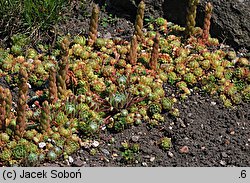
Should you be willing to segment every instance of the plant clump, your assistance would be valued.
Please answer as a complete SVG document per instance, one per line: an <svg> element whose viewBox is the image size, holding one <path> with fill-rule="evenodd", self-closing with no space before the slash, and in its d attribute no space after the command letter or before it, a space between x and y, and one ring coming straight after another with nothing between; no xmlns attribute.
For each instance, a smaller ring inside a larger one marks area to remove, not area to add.
<svg viewBox="0 0 250 183"><path fill-rule="evenodd" d="M165 137L161 139L160 142L160 147L164 150L169 150L172 146L171 138Z"/></svg>
<svg viewBox="0 0 250 183"><path fill-rule="evenodd" d="M0 86L0 141L1 147L0 162L5 165L11 165L22 163L24 159L29 163L33 165L46 160L53 161L62 156L67 159L69 155L75 152L84 144L85 138L90 138L100 133L105 129L119 132L134 125L145 123L151 127L165 122L162 113L169 113L174 119L181 114L176 104L178 100L184 100L195 91L205 93L219 97L227 107L250 101L250 64L247 58L239 57L234 51L224 51L220 49L220 45L217 39L204 37L208 41L200 41L200 35L193 33L196 28L194 22L194 15L198 1L194 0L189 6L188 20L189 22L187 28L169 24L162 18L155 19L143 33L142 28L143 13L145 6L144 2L140 2L136 23L136 29L130 43L126 41L117 41L113 39L97 38L97 17L99 10L95 7L88 39L81 34L75 37L65 36L59 37L56 45L49 50L45 45L40 53L33 49L28 49L27 54L17 49L0 49L0 74L10 87L18 87L19 91L17 106L12 105L12 95L9 89ZM122 156L125 161L133 161L140 148L136 145L131 146L125 143L123 147ZM167 151L171 146L171 139L165 138L160 141L160 147ZM203 30L203 34L209 34L209 24ZM208 17L205 21L210 21ZM170 93L169 88L173 89Z"/></svg>

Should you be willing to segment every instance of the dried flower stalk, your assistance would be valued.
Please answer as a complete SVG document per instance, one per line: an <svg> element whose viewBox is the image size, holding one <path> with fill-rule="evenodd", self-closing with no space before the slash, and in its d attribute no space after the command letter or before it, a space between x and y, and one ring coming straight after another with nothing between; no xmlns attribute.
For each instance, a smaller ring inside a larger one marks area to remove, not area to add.
<svg viewBox="0 0 250 183"><path fill-rule="evenodd" d="M197 5L199 4L199 0L189 0L188 5L187 13L187 17L186 30L185 29L186 36L190 36L194 34L194 30L196 22L196 15Z"/></svg>
<svg viewBox="0 0 250 183"><path fill-rule="evenodd" d="M142 32L143 26L143 20L144 18L145 4L143 0L139 3L138 7L136 19L135 26L135 33L133 33L137 36L137 40L142 41L143 39L143 30Z"/></svg>
<svg viewBox="0 0 250 183"><path fill-rule="evenodd" d="M69 45L70 43L67 37L65 37L61 43L62 51L63 49L63 54L61 59L59 63L59 70L57 76L57 84L58 88L57 88L59 93L59 97L62 98L66 93L66 82L67 76L69 65L68 56L69 58Z"/></svg>
<svg viewBox="0 0 250 183"><path fill-rule="evenodd" d="M138 48L137 38L135 34L132 38L130 47L129 56L129 60L131 65L135 65L137 61L137 46Z"/></svg>
<svg viewBox="0 0 250 183"><path fill-rule="evenodd" d="M51 104L53 104L57 101L58 97L57 91L56 80L56 69L53 67L51 67L49 71L49 99Z"/></svg>
<svg viewBox="0 0 250 183"><path fill-rule="evenodd" d="M96 3L93 7L92 11L92 15L90 21L89 34L88 45L91 46L94 44L97 38L98 21L99 11L98 5Z"/></svg>
<svg viewBox="0 0 250 183"><path fill-rule="evenodd" d="M12 100L12 95L9 89L7 87L5 90L5 94L6 98L5 96L6 108L5 106L6 110L6 118L9 119L11 118L11 114Z"/></svg>
<svg viewBox="0 0 250 183"><path fill-rule="evenodd" d="M17 110L16 133L19 137L23 137L23 135L25 131L26 127L26 115L27 101L28 95L27 97L28 91L28 85L27 83L28 79L28 75L26 69L23 67L21 67L19 71L19 97L17 106Z"/></svg>
<svg viewBox="0 0 250 183"><path fill-rule="evenodd" d="M5 121L5 127L7 127L10 122L12 118L11 108L12 106L12 95L9 89L7 87L4 91L5 101L5 109L6 113L5 116L6 114Z"/></svg>
<svg viewBox="0 0 250 183"><path fill-rule="evenodd" d="M154 40L153 48L151 54L150 62L149 64L151 69L156 71L158 68L158 63L157 59L158 61L159 51L159 44L160 36L158 32L157 32L155 37Z"/></svg>
<svg viewBox="0 0 250 183"><path fill-rule="evenodd" d="M204 25L203 29L202 38L205 43L207 43L209 37L209 33L211 21L212 11L213 8L211 3L207 3L206 5L205 12Z"/></svg>
<svg viewBox="0 0 250 183"><path fill-rule="evenodd" d="M6 122L5 124L6 116L6 107L5 109L6 103L6 99L4 98L6 98L5 94L5 90L4 88L0 86L0 130L3 129L3 131L6 127Z"/></svg>
<svg viewBox="0 0 250 183"><path fill-rule="evenodd" d="M44 101L42 105L41 120L40 118L41 128L42 132L49 132L50 130L50 109L48 101Z"/></svg>

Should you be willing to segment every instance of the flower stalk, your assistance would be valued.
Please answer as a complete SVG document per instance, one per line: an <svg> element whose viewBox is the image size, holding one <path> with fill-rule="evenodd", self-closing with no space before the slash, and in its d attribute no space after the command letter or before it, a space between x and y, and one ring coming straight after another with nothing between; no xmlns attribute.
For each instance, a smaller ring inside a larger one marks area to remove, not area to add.
<svg viewBox="0 0 250 183"><path fill-rule="evenodd" d="M17 107L17 112L16 131L16 135L21 138L23 135L25 131L27 125L26 112L27 105L28 91L28 85L27 83L28 79L28 75L26 69L23 67L21 67L19 73L19 97Z"/></svg>
<svg viewBox="0 0 250 183"><path fill-rule="evenodd" d="M98 21L99 11L98 4L97 6L96 4L93 6L91 20L90 19L89 35L88 44L89 46L93 46L93 45L95 42L97 38Z"/></svg>
<svg viewBox="0 0 250 183"><path fill-rule="evenodd" d="M199 4L199 0L189 0L188 5L187 14L187 18L185 19L187 19L185 32L187 37L189 37L193 35L194 34L194 30L196 22L196 15L197 5Z"/></svg>
<svg viewBox="0 0 250 183"><path fill-rule="evenodd" d="M50 107L48 101L44 101L42 105L41 120L40 118L41 128L42 132L49 132L50 130Z"/></svg>
<svg viewBox="0 0 250 183"><path fill-rule="evenodd" d="M209 42L208 41L209 35L210 26L211 22L212 10L213 8L211 3L207 3L206 5L205 12L204 24L203 29L202 38L205 43Z"/></svg>
<svg viewBox="0 0 250 183"><path fill-rule="evenodd" d="M135 26L135 35L137 36L137 40L142 41L143 39L143 30L142 32L143 24L144 14L145 8L145 4L143 0L139 3L138 7L136 19Z"/></svg>
<svg viewBox="0 0 250 183"><path fill-rule="evenodd" d="M6 88L5 90L4 88L0 86L0 130L5 130L7 126L8 120L10 120L11 116L11 110L12 100L12 96L10 90Z"/></svg>
<svg viewBox="0 0 250 183"><path fill-rule="evenodd" d="M132 38L131 43L129 54L129 61L131 65L135 65L137 61L137 46L138 48L137 38L135 34Z"/></svg>
<svg viewBox="0 0 250 183"><path fill-rule="evenodd" d="M53 104L57 101L58 97L57 91L56 80L56 69L53 67L51 67L49 71L49 99L51 104Z"/></svg>
<svg viewBox="0 0 250 183"><path fill-rule="evenodd" d="M66 82L67 76L69 65L68 56L69 58L69 45L70 43L67 37L66 37L62 40L61 44L62 50L62 54L63 54L61 59L59 63L59 69L57 77L57 84L59 95L60 99L61 98L66 95Z"/></svg>
<svg viewBox="0 0 250 183"><path fill-rule="evenodd" d="M150 62L149 64L151 69L155 71L158 69L158 64L159 50L159 46L160 34L157 32L155 37L154 40L153 48L151 54Z"/></svg>

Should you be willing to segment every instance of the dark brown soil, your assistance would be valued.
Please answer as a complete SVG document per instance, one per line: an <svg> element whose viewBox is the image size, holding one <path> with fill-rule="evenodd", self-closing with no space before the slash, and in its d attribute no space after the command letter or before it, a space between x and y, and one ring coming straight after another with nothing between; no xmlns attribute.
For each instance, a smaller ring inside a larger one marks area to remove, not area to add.
<svg viewBox="0 0 250 183"><path fill-rule="evenodd" d="M131 166L152 166L157 167L162 166L177 167L190 166L194 167L229 166L233 166L242 167L250 165L250 104L243 104L234 108L225 108L221 102L215 99L197 94L194 94L184 102L179 103L180 117L176 119L171 118L167 114L165 123L154 128L150 128L145 124L138 126L134 126L119 133L112 133L105 130L95 140L99 142L99 147L88 147L80 150L72 156L75 161L71 164L61 161L54 164L46 163L41 166L81 166L90 167ZM121 153L122 142L128 142L132 144L138 143L140 147L140 151L134 154L134 158L130 161L125 161ZM159 141L164 137L170 137L172 140L172 146L169 150L165 151L160 148ZM186 147L188 148L187 152L181 152L181 148ZM90 154L91 149L97 150L95 155ZM93 140L88 143L93 145ZM113 141L111 142L112 137Z"/></svg>
<svg viewBox="0 0 250 183"><path fill-rule="evenodd" d="M230 108L224 107L222 103L215 98L200 94L194 93L185 101L178 103L178 107L180 111L180 118L174 118L165 113L165 122L155 127L150 127L144 123L138 126L134 126L121 132L117 133L111 132L105 129L96 137L91 139L76 153L72 155L73 162L69 162L62 159L55 162L46 162L38 166L75 166L96 167L125 166L171 166L169 167L181 166L250 166L250 104L246 103ZM88 32L89 16L92 8L87 0L84 8L79 6L79 3L73 1L71 14L67 15L66 21L61 22L57 27L62 34L68 33L75 35ZM100 18L99 33L100 37L120 37L128 39L133 32L133 23L123 18L114 17L108 21L104 19L110 17L107 13L102 11ZM131 154L131 160L126 160L122 154L123 151L121 143L127 142L131 145L135 144L139 144L139 152ZM160 147L159 142L163 137L167 137L171 138L172 146L169 150L164 150Z"/></svg>

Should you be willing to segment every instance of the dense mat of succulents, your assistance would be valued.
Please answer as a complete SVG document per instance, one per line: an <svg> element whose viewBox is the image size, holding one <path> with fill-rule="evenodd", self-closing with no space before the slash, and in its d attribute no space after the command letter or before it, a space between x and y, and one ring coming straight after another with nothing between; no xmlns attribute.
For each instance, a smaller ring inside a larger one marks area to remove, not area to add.
<svg viewBox="0 0 250 183"><path fill-rule="evenodd" d="M9 86L19 88L17 105L13 105L13 97L9 88L0 87L0 141L1 147L0 160L1 164L11 166L26 161L30 166L45 160L54 160L62 156L67 159L69 155L78 150L87 137L99 133L105 128L117 131L121 131L129 126L144 123L154 126L165 122L162 114L167 112L176 118L179 114L179 110L175 106L176 101L185 99L195 90L218 96L228 107L239 104L243 101L250 102L250 66L248 58L238 57L235 52L221 50L218 40L209 37L209 30L212 6L208 3L203 29L195 27L196 6L198 1L194 0L189 3L187 22L187 28L168 23L164 18L159 18L147 24L147 29L143 29L143 18L145 6L143 1L139 4L135 27L135 32L130 42L119 39L113 39L97 38L98 18L99 8L94 6L91 19L89 35L87 38L81 35L73 37L69 35L59 38L55 46L50 48L39 44L39 51L32 48L24 49L28 41L27 37L19 34L12 37L13 45L7 49L0 49L0 76L5 79ZM165 93L164 82L176 87L176 93ZM162 148L169 148L171 142L167 138L161 143ZM37 88L35 95L29 95L29 88Z"/></svg>

